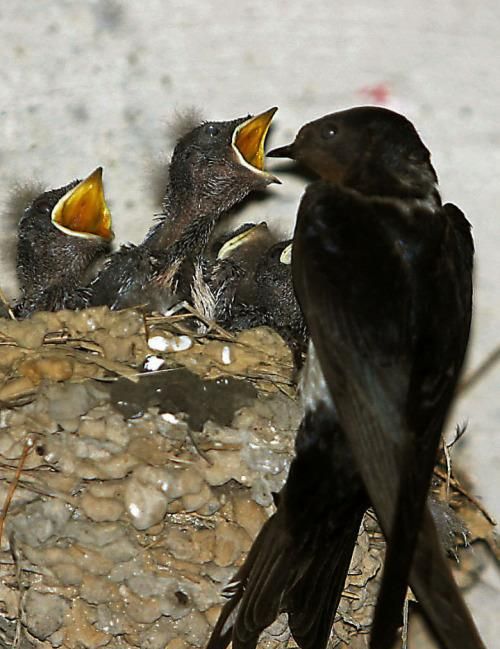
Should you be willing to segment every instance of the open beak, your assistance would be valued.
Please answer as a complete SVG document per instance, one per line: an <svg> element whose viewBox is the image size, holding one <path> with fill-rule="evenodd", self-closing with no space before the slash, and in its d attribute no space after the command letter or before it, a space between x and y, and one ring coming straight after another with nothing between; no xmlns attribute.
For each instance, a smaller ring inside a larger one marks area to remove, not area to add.
<svg viewBox="0 0 500 649"><path fill-rule="evenodd" d="M280 256L280 262L286 265L290 265L292 262L292 243L289 244L289 245L284 248Z"/></svg>
<svg viewBox="0 0 500 649"><path fill-rule="evenodd" d="M254 243L256 243L260 240L268 240L271 244L271 238L266 222L261 222L233 237L224 243L217 254L217 259L222 260L227 258L234 254L235 250L239 249L243 245Z"/></svg>
<svg viewBox="0 0 500 649"><path fill-rule="evenodd" d="M85 238L99 238L109 242L114 236L111 223L111 215L105 201L102 180L102 168L98 166L96 170L70 190L60 199L53 209L51 217L52 223L64 233Z"/></svg>
<svg viewBox="0 0 500 649"><path fill-rule="evenodd" d="M294 143L287 145L273 149L267 153L267 157L286 158L295 159L294 150L293 152L294 147Z"/></svg>
<svg viewBox="0 0 500 649"><path fill-rule="evenodd" d="M254 171L264 175L268 183L280 183L281 181L275 176L264 170L264 143L273 117L278 108L274 107L265 112L246 120L235 129L232 139L232 145L240 163Z"/></svg>

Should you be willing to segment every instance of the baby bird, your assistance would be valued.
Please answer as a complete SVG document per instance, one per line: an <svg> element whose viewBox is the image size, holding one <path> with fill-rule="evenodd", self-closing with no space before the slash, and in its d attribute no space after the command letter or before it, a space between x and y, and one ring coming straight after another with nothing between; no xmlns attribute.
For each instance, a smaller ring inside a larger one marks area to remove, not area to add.
<svg viewBox="0 0 500 649"><path fill-rule="evenodd" d="M83 181L76 180L61 188L48 191L37 197L25 211L18 225L17 262L17 273L22 294L14 310L17 317L23 318L39 310L54 311L65 308L72 309L82 308L88 305L89 294L85 287L85 273L98 257L108 252L113 235L110 213L105 202L102 181L102 168L99 167Z"/></svg>
<svg viewBox="0 0 500 649"><path fill-rule="evenodd" d="M282 336L292 349L297 366L301 366L301 356L305 349L307 338L306 326L293 287L291 269L292 240L278 241L270 232L265 222L256 225L248 224L238 229L230 238L226 238L217 255L217 259L210 267L210 276L208 282L214 296L214 319L226 329L236 331L262 326L270 326Z"/></svg>
<svg viewBox="0 0 500 649"><path fill-rule="evenodd" d="M179 140L174 150L169 170L169 181L163 204L164 215L151 229L142 243L137 246L124 246L111 258L92 286L92 304L107 304L115 309L146 304L150 310L165 311L176 302L189 298L197 260L205 250L214 227L221 217L253 191L263 189L271 183L279 183L278 179L264 169L264 142L276 107L256 116L220 122L206 122L190 131Z"/></svg>

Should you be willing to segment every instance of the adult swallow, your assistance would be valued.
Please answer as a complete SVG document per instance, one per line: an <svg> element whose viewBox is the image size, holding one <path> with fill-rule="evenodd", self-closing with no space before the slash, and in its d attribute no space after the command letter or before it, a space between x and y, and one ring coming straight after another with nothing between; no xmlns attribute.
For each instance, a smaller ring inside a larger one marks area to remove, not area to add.
<svg viewBox="0 0 500 649"><path fill-rule="evenodd" d="M287 611L292 634L302 649L321 649L327 644L354 546L360 521L368 505L374 508L387 542L387 555L371 636L371 649L390 649L400 622L403 602L409 582L439 645L446 649L477 649L484 646L450 572L426 501L440 439L465 355L471 321L473 245L468 220L454 204L442 205L429 153L411 123L401 115L382 108L359 107L326 116L303 126L293 143L271 152L272 157L291 157L322 177L308 186L300 204L293 243L292 270L294 286L311 338L302 387L305 415L296 439L296 454L274 516L266 523L230 588L230 596L207 647L220 649L232 641L234 649L255 648L260 633L282 610Z"/></svg>

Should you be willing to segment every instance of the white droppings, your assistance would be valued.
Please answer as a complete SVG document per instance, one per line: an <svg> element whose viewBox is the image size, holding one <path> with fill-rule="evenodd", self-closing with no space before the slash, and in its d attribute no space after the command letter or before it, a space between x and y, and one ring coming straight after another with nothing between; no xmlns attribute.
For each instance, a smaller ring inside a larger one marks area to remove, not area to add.
<svg viewBox="0 0 500 649"><path fill-rule="evenodd" d="M156 371L165 364L165 360L160 357L153 355L148 356L144 364L144 369L147 371Z"/></svg>
<svg viewBox="0 0 500 649"><path fill-rule="evenodd" d="M148 339L148 347L153 350L158 351L166 351L168 347L168 340L164 336L156 335L158 336L153 336Z"/></svg>
<svg viewBox="0 0 500 649"><path fill-rule="evenodd" d="M172 351L183 351L187 350L192 347L193 342L191 338L186 335L181 335L171 339L171 347Z"/></svg>
<svg viewBox="0 0 500 649"><path fill-rule="evenodd" d="M229 347L230 346L225 345L222 350L222 361L224 365L228 365L232 362L231 355L231 351Z"/></svg>
<svg viewBox="0 0 500 649"><path fill-rule="evenodd" d="M169 423L174 424L178 424L180 421L174 414L170 413L166 412L168 413L163 413L160 415L163 420Z"/></svg>
<svg viewBox="0 0 500 649"><path fill-rule="evenodd" d="M176 352L185 351L191 348L193 344L192 340L189 336L185 335L173 336L169 338L159 335L149 337L148 342L149 348L156 351L169 352Z"/></svg>

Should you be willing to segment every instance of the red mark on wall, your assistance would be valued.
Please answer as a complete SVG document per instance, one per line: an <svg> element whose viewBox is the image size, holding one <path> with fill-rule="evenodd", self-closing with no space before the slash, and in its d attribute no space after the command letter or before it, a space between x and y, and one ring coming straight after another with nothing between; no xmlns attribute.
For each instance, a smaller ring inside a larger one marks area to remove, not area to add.
<svg viewBox="0 0 500 649"><path fill-rule="evenodd" d="M372 86L368 86L362 87L359 91L360 94L364 96L369 98L374 104L385 104L389 102L390 96L390 89L386 83L381 82Z"/></svg>

